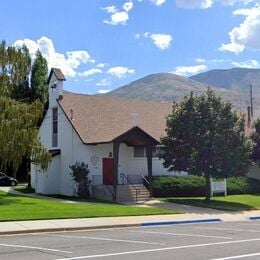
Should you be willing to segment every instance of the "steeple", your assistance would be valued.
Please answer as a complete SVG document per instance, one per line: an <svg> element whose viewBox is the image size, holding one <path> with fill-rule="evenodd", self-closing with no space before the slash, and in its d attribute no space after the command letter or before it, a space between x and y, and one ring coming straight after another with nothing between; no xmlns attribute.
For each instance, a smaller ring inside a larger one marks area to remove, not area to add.
<svg viewBox="0 0 260 260"><path fill-rule="evenodd" d="M49 75L48 79L49 89L49 103L50 107L56 106L57 103L56 102L57 99L62 99L63 93L63 81L67 80L66 79L62 72L59 68L52 68Z"/></svg>

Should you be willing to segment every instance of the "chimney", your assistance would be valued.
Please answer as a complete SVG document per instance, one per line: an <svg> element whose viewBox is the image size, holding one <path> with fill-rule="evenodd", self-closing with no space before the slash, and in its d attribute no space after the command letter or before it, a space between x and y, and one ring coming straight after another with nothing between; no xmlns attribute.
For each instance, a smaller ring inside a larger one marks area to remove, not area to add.
<svg viewBox="0 0 260 260"><path fill-rule="evenodd" d="M247 108L247 127L250 128L251 128L251 108L249 105Z"/></svg>
<svg viewBox="0 0 260 260"><path fill-rule="evenodd" d="M74 120L74 114L73 109L70 109L70 119L73 120Z"/></svg>

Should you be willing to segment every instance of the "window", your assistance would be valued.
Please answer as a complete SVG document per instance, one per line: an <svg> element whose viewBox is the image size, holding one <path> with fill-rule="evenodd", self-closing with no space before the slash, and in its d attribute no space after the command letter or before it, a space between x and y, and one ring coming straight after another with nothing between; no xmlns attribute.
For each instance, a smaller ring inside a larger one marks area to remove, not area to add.
<svg viewBox="0 0 260 260"><path fill-rule="evenodd" d="M137 158L141 158L145 157L145 147L134 147L134 157Z"/></svg>
<svg viewBox="0 0 260 260"><path fill-rule="evenodd" d="M58 108L53 108L52 113L52 145L53 147L57 147L58 145Z"/></svg>
<svg viewBox="0 0 260 260"><path fill-rule="evenodd" d="M146 156L146 151L145 147L141 146L136 146L138 147L134 147L134 158L145 158ZM157 149L155 145L152 150L152 157L154 158L158 157Z"/></svg>

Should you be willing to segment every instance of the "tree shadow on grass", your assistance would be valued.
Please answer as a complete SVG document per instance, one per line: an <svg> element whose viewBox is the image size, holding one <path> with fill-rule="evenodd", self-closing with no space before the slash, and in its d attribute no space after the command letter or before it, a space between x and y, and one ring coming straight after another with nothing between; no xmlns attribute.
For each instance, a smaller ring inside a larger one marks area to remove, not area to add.
<svg viewBox="0 0 260 260"><path fill-rule="evenodd" d="M175 203L194 206L208 208L210 208L219 210L232 211L254 210L258 208L256 208L247 204L235 202L218 201L214 200L207 201L204 199L181 199L170 198L165 200L165 201Z"/></svg>

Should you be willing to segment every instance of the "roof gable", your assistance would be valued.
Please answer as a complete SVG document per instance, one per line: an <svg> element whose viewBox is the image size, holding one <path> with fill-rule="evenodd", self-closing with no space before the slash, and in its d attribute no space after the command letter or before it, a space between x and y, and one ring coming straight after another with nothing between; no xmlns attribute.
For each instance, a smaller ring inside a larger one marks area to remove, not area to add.
<svg viewBox="0 0 260 260"><path fill-rule="evenodd" d="M50 81L53 74L54 74L57 79L58 80L65 81L66 79L64 75L60 69L56 68L52 68L49 75L47 82L49 84Z"/></svg>
<svg viewBox="0 0 260 260"><path fill-rule="evenodd" d="M110 142L119 136L136 126L140 128L149 135L156 140L159 141L161 136L165 135L166 121L166 117L172 110L172 104L168 103L153 102L147 101L122 99L105 96L98 96L68 93L64 93L63 98L59 103L64 112L83 142L87 144L104 143ZM136 115L133 121L133 113ZM135 126L133 123L135 120Z"/></svg>

